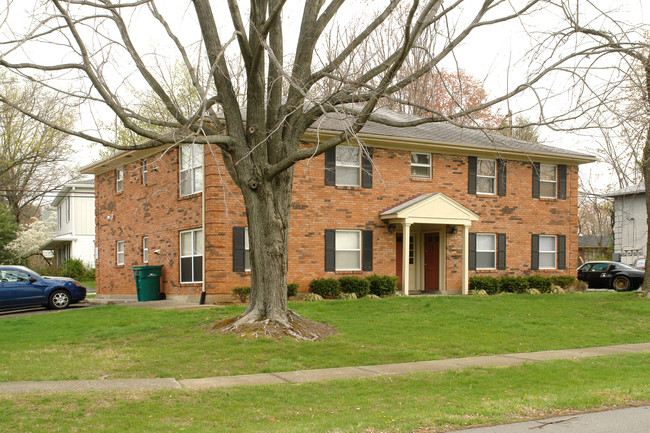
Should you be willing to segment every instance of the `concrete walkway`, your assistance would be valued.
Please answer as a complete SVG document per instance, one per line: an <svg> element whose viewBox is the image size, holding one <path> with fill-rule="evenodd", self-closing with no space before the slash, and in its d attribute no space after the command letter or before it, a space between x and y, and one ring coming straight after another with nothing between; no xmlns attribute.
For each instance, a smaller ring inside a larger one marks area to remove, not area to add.
<svg viewBox="0 0 650 433"><path fill-rule="evenodd" d="M615 354L634 353L650 351L650 343L641 343L599 347L520 353L441 360L367 366L347 367L258 374L187 379L162 378L146 379L120 379L24 382L0 382L0 394L40 392L132 391L137 390L179 389L196 390L247 385L256 385L311 382L332 379L345 379L387 375L401 375L416 372L431 372L466 369L472 367L505 367L530 362L561 359L576 359Z"/></svg>

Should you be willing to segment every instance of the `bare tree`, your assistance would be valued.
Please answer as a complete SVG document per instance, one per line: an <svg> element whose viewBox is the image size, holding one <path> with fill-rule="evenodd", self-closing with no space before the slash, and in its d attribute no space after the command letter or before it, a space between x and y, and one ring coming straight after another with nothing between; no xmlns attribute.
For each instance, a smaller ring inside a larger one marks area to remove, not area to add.
<svg viewBox="0 0 650 433"><path fill-rule="evenodd" d="M65 177L59 168L68 153L70 145L68 135L27 115L23 111L35 112L43 120L65 127L73 126L75 119L71 112L57 97L53 97L40 86L33 82L24 83L0 72L0 93L3 97L0 101L0 194L18 223L25 223L36 214L45 195L59 189Z"/></svg>
<svg viewBox="0 0 650 433"><path fill-rule="evenodd" d="M134 0L117 3L107 0L51 0L38 3L31 28L5 32L4 52L0 53L0 65L14 73L44 82L69 97L108 108L126 128L143 139L135 146L117 143L110 137L57 124L26 108L21 111L61 131L117 149L147 148L166 143L200 143L218 146L230 175L241 191L247 211L251 256L251 295L249 305L240 316L220 325L223 332L261 329L275 335L289 334L297 338L319 338L332 330L289 312L286 300L287 251L294 163L320 154L353 138L369 119L394 126L410 126L428 122L458 122L519 94L534 90L544 77L580 53L549 50L547 60L532 74L498 96L472 106L461 103L451 113L401 99L398 93L439 70L459 46L474 32L510 21L519 21L548 7L548 0L521 0L507 3L494 0L471 1L457 0L444 4L442 0L366 2L377 9L377 14L348 28L347 43L330 42L330 54L318 54L326 35L345 26L345 18L355 14L355 0L312 0L300 3L302 10L300 23L284 23L283 14L290 4L288 0L227 1L230 23L219 22L225 11L214 12L210 0L191 0L164 14L153 0ZM133 19L147 20L147 37L154 33L167 57L172 50L180 58L196 94L198 104L186 106L165 81L157 62L162 57L155 52L145 52L135 27L128 27ZM335 137L303 147L300 140L320 116L335 112L350 117L350 128ZM375 109L383 98L415 106L425 117L406 122L375 115ZM163 110L143 111L124 86L127 80L155 94ZM368 51L368 40L380 34L396 14L401 3L405 9L392 41L384 43L381 50ZM227 59L232 52L244 64L246 98L239 98L235 87L239 84ZM22 54L37 44L48 44L59 55L55 61L35 61ZM412 68L403 68L410 54L419 49L427 54ZM434 45L423 47L418 44L428 28L437 34ZM180 34L177 15L197 25L184 25ZM287 40L296 41L286 54ZM68 87L73 78L79 87Z"/></svg>

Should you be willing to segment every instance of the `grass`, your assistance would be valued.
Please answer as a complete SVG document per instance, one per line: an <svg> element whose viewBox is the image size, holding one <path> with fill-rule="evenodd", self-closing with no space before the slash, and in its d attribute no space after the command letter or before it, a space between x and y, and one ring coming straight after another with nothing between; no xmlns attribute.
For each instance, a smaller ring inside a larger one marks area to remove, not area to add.
<svg viewBox="0 0 650 433"><path fill-rule="evenodd" d="M95 291L95 280L81 280L80 283L90 291L93 292Z"/></svg>
<svg viewBox="0 0 650 433"><path fill-rule="evenodd" d="M481 368L468 370L380 377L355 380L335 380L316 383L242 387L204 391L113 392L109 393L18 395L0 395L0 424L3 432L167 432L171 431L273 433L363 432L368 433L437 432L483 424L501 423L568 414L591 409L650 403L650 354L643 353L576 360L549 361L504 368Z"/></svg>
<svg viewBox="0 0 650 433"><path fill-rule="evenodd" d="M515 295L488 297L456 297L402 298L289 304L296 312L310 318L335 325L340 333L322 342L297 342L290 340L250 340L210 333L210 324L219 319L239 314L241 306L179 312L116 306L109 306L43 315L0 320L0 381L167 377L186 378L401 362L642 342L647 342L650 331L650 302L631 293L587 293L566 295Z"/></svg>

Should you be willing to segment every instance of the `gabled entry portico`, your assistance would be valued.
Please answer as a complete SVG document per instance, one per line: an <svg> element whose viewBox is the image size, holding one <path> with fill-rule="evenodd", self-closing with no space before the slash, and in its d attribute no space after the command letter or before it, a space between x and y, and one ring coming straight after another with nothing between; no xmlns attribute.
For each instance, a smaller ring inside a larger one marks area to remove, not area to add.
<svg viewBox="0 0 650 433"><path fill-rule="evenodd" d="M469 256L468 235L472 221L479 221L478 215L440 192L419 196L381 213L380 218L395 225L398 232L401 228L401 254L397 252L397 259L401 261L401 267L398 263L397 271L401 270L403 294L408 295L411 290L427 290L437 289L441 291L452 289L447 286L446 272L447 268L447 243L448 233L458 232L458 227L462 227L462 249L461 260L462 278L461 288L462 294L468 294L468 260ZM395 243L400 244L399 233ZM438 283L434 282L437 275Z"/></svg>

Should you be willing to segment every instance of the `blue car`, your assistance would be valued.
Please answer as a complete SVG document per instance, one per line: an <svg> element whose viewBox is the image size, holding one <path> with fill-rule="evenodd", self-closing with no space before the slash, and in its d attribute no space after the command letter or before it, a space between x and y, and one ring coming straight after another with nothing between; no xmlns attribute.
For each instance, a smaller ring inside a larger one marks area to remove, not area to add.
<svg viewBox="0 0 650 433"><path fill-rule="evenodd" d="M63 309L74 303L84 300L86 296L86 288L76 281L70 278L41 276L28 268L21 266L0 266L0 309L42 305L54 309Z"/></svg>

